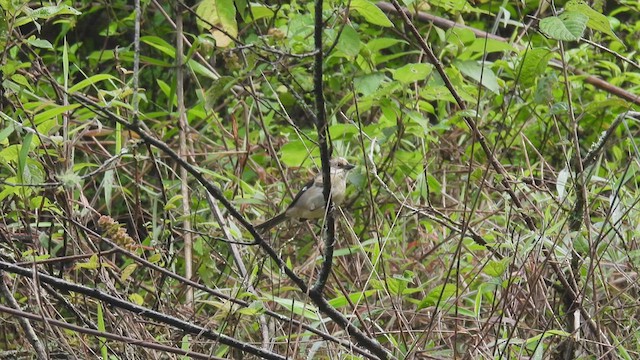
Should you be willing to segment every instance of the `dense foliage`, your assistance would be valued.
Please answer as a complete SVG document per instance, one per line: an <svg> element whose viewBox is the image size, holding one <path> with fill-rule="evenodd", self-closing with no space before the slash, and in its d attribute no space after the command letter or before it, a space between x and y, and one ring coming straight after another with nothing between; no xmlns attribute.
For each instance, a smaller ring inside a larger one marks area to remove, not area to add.
<svg viewBox="0 0 640 360"><path fill-rule="evenodd" d="M322 359L379 358L640 358L639 245L640 156L636 140L640 138L640 3L634 0L578 2L413 1L378 3L367 0L324 1L320 24L315 2L249 2L242 0L82 2L49 3L0 0L0 275L0 355L80 358L241 357ZM320 171L325 135L333 156L342 156L358 166L350 175L347 201L332 213L336 220L334 256L324 221L290 222L262 235L250 227L282 211L309 178ZM322 28L321 54L313 32Z"/></svg>

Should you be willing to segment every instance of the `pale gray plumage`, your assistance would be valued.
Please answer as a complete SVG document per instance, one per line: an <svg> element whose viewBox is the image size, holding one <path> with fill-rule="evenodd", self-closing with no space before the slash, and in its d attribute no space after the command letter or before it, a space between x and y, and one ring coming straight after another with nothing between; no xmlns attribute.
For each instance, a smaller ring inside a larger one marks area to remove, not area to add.
<svg viewBox="0 0 640 360"><path fill-rule="evenodd" d="M323 193L323 180L322 173L319 173L302 188L285 211L270 219L254 227L260 231L267 231L285 220L290 218L301 219L311 219L324 217L325 211L325 203ZM330 161L331 187L331 197L332 201L336 206L341 204L345 198L347 174L355 166L350 164L343 158L335 158Z"/></svg>

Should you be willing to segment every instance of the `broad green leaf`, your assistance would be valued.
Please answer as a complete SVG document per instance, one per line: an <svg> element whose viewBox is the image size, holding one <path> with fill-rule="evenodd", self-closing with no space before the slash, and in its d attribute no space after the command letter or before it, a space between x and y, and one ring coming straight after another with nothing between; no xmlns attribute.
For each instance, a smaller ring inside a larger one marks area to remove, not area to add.
<svg viewBox="0 0 640 360"><path fill-rule="evenodd" d="M565 10L569 12L576 12L584 15L588 17L587 26L592 29L596 31L602 32L610 36L619 42L624 45L611 29L611 25L609 21L606 16L591 8L588 4L583 1L577 0L570 0L565 6Z"/></svg>
<svg viewBox="0 0 640 360"><path fill-rule="evenodd" d="M447 284L445 285L439 285L432 289L425 298L423 298L417 309L421 309L430 306L435 306L438 302L441 304L447 301L456 294L456 285L452 284Z"/></svg>
<svg viewBox="0 0 640 360"><path fill-rule="evenodd" d="M142 42L173 58L175 58L175 54L176 52L174 47L165 40L160 38L156 36L144 36L139 40Z"/></svg>
<svg viewBox="0 0 640 360"><path fill-rule="evenodd" d="M66 15L64 14L73 15L81 15L82 13L74 8L67 5L59 5L55 6L44 6L30 12L29 11L29 16L33 18L43 19L47 19L57 15Z"/></svg>
<svg viewBox="0 0 640 360"><path fill-rule="evenodd" d="M91 270L98 269L100 266L97 255L95 254L93 255L92 255L88 261L84 262L79 262L75 265L74 269L89 269Z"/></svg>
<svg viewBox="0 0 640 360"><path fill-rule="evenodd" d="M478 38L470 45L465 47L463 51L460 56L463 57L469 56L473 54L484 54L496 52L510 52L516 50L512 45L506 42L493 39Z"/></svg>
<svg viewBox="0 0 640 360"><path fill-rule="evenodd" d="M8 144L7 138L15 131L15 125L6 124L5 123L4 128L0 128L0 146L1 144L3 148L4 147Z"/></svg>
<svg viewBox="0 0 640 360"><path fill-rule="evenodd" d="M158 263L162 258L162 254L158 253L155 253L149 257L148 260L151 263Z"/></svg>
<svg viewBox="0 0 640 360"><path fill-rule="evenodd" d="M380 8L377 7L374 3L367 0L353 0L350 5L351 9L359 13L368 22L372 24L384 27L391 27L394 25L392 23Z"/></svg>
<svg viewBox="0 0 640 360"><path fill-rule="evenodd" d="M374 73L366 75L357 77L354 80L354 87L356 92L366 96L370 95L376 91L382 84L386 76L382 73Z"/></svg>
<svg viewBox="0 0 640 360"><path fill-rule="evenodd" d="M369 41L365 45L368 50L372 52L379 52L379 51L390 47L398 44L402 44L407 45L408 43L404 40L392 38L388 38L382 37L384 38L376 38Z"/></svg>
<svg viewBox="0 0 640 360"><path fill-rule="evenodd" d="M143 305L144 304L144 300L142 296L137 293L133 293L129 295L129 300L133 303L139 306Z"/></svg>
<svg viewBox="0 0 640 360"><path fill-rule="evenodd" d="M128 265L122 270L121 275L121 280L122 282L126 282L134 271L137 269L137 264L133 263Z"/></svg>
<svg viewBox="0 0 640 360"><path fill-rule="evenodd" d="M62 213L58 207L49 199L43 196L35 196L29 198L29 205L31 209L40 209L51 212L57 214L62 215Z"/></svg>
<svg viewBox="0 0 640 360"><path fill-rule="evenodd" d="M191 335L187 334L183 336L181 342L181 349L184 351L189 351L191 342L190 341L190 336ZM181 359L191 359L188 357L184 357Z"/></svg>
<svg viewBox="0 0 640 360"><path fill-rule="evenodd" d="M394 79L401 82L406 84L426 79L432 71L433 66L429 64L421 63L414 63L405 65L393 71L393 75Z"/></svg>
<svg viewBox="0 0 640 360"><path fill-rule="evenodd" d="M525 340L524 342L526 345L531 344L535 344L539 342L541 340L547 338L551 336L568 337L572 336L572 334L561 330L549 329L542 333Z"/></svg>
<svg viewBox="0 0 640 360"><path fill-rule="evenodd" d="M34 91L31 85L25 76L21 74L16 73L16 74L11 75L11 79L16 83L23 86L28 88L29 90Z"/></svg>
<svg viewBox="0 0 640 360"><path fill-rule="evenodd" d="M53 49L53 48L52 44L48 41L44 39L40 39L35 37L36 36L31 36L27 41L27 43L35 47L47 49Z"/></svg>
<svg viewBox="0 0 640 360"><path fill-rule="evenodd" d="M483 269L484 273L490 276L495 277L501 276L506 270L509 264L510 260L509 258L505 258L500 260L490 260Z"/></svg>
<svg viewBox="0 0 640 360"><path fill-rule="evenodd" d="M294 166L300 166L309 156L309 154L319 154L317 147L310 142L301 140L294 140L282 146L280 150L281 154L281 161L289 167Z"/></svg>
<svg viewBox="0 0 640 360"><path fill-rule="evenodd" d="M238 28L236 20L236 9L233 0L202 0L195 11L201 17L196 19L198 26L204 29L209 30L215 39L217 47L226 47L232 44L233 40L229 36L235 38L238 34Z"/></svg>
<svg viewBox="0 0 640 360"><path fill-rule="evenodd" d="M353 27L349 26L345 26L343 31L335 48L343 53L348 57L352 58L356 56L360 51L362 44L360 40L357 31Z"/></svg>
<svg viewBox="0 0 640 360"><path fill-rule="evenodd" d="M263 18L269 18L273 17L274 13L275 12L266 6L258 4L252 3L251 6L251 10L252 14L251 18L243 19L248 22L256 21Z"/></svg>
<svg viewBox="0 0 640 360"><path fill-rule="evenodd" d="M523 59L521 60L520 71L520 75L519 79L522 86L529 87L533 85L536 78L546 73L546 68L549 61L553 55L552 51L546 48L537 48L526 51L522 53Z"/></svg>
<svg viewBox="0 0 640 360"><path fill-rule="evenodd" d="M192 70L196 73L207 77L214 80L218 80L220 77L215 73L210 70L209 69L198 62L192 59L191 59L189 60L188 60L187 64L191 70Z"/></svg>
<svg viewBox="0 0 640 360"><path fill-rule="evenodd" d="M460 62L456 61L455 64L462 74L482 84L486 88L496 94L498 94L500 90L500 87L498 83L498 79L494 73L489 67L485 66L484 69L478 61L466 61Z"/></svg>
<svg viewBox="0 0 640 360"><path fill-rule="evenodd" d="M590 17L582 13L573 11L565 11L557 17L553 16L542 19L539 24L540 30L551 38L562 41L578 41L582 36Z"/></svg>

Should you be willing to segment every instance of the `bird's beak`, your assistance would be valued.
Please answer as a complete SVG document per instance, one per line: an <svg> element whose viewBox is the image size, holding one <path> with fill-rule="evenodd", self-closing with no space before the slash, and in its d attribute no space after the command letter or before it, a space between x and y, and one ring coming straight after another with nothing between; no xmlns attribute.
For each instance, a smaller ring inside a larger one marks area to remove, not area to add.
<svg viewBox="0 0 640 360"><path fill-rule="evenodd" d="M355 168L355 165L350 164L346 164L348 165L345 165L345 169L347 170L351 170L351 169Z"/></svg>

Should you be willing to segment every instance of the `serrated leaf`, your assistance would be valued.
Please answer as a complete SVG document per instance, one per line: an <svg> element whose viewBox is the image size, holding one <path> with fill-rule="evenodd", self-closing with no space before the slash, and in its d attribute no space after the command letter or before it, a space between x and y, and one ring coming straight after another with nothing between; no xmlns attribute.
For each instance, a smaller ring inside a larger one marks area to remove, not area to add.
<svg viewBox="0 0 640 360"><path fill-rule="evenodd" d="M624 45L620 39L614 33L611 28L611 24L606 16L593 9L586 3L582 1L576 0L570 0L565 6L565 11L577 12L582 14L588 17L587 26L593 30L605 33Z"/></svg>
<svg viewBox="0 0 640 360"><path fill-rule="evenodd" d="M381 9L377 7L374 3L367 0L353 0L350 5L351 9L357 12L368 22L372 24L384 27L392 27L393 24L384 13Z"/></svg>
<svg viewBox="0 0 640 360"><path fill-rule="evenodd" d="M553 16L542 19L539 24L540 30L550 37L557 40L564 41L576 41L581 38L586 28L589 17L583 13L572 11L566 11L558 16Z"/></svg>

